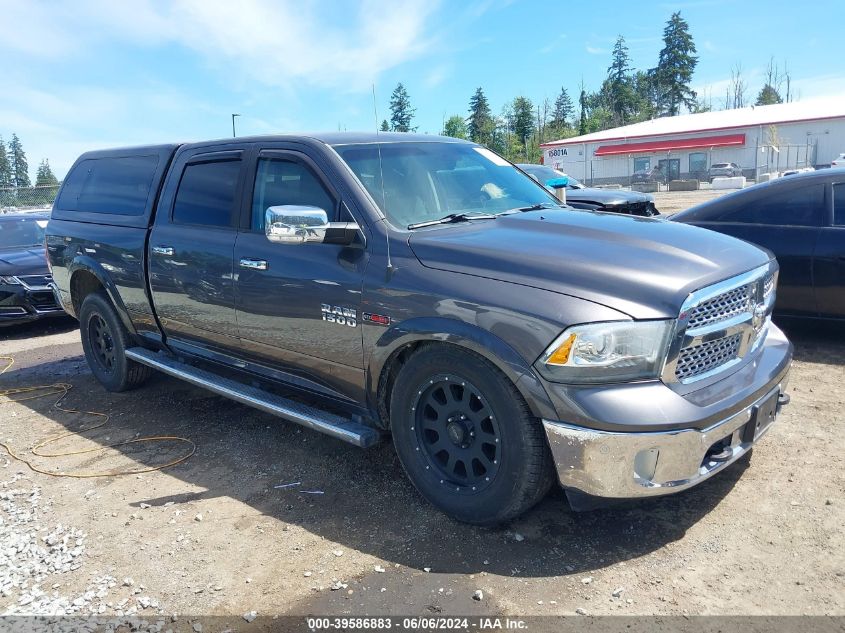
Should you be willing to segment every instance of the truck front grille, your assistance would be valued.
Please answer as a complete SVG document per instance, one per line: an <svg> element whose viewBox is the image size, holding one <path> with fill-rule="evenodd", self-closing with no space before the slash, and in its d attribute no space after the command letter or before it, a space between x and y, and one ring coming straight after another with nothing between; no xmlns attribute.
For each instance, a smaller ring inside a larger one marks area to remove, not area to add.
<svg viewBox="0 0 845 633"><path fill-rule="evenodd" d="M668 358L663 376L664 382L687 384L720 374L749 356L764 339L775 298L774 287L776 283L775 270L768 265L692 293L684 303L679 316L676 337Z"/></svg>
<svg viewBox="0 0 845 633"><path fill-rule="evenodd" d="M686 348L681 351L675 373L677 379L682 382L709 372L722 365L736 359L738 354L741 340L741 334L733 334L735 335Z"/></svg>
<svg viewBox="0 0 845 633"><path fill-rule="evenodd" d="M744 285L705 301L693 309L689 317L688 328L696 328L720 322L734 317L748 310L751 286Z"/></svg>

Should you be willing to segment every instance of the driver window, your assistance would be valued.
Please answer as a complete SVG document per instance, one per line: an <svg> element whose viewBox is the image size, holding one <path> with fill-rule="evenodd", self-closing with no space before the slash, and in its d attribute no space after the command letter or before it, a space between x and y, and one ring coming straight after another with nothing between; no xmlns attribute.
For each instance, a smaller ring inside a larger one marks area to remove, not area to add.
<svg viewBox="0 0 845 633"><path fill-rule="evenodd" d="M251 221L251 230L264 232L264 218L267 207L283 205L313 206L323 209L328 213L329 221L335 221L337 204L310 168L302 163L293 160L261 158L258 163L254 188Z"/></svg>

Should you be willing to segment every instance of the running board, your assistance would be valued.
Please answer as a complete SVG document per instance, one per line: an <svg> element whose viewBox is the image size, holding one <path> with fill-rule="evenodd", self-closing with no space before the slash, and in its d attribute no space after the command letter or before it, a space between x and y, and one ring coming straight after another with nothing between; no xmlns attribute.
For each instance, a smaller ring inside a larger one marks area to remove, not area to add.
<svg viewBox="0 0 845 633"><path fill-rule="evenodd" d="M326 412L314 407L290 400L251 386L246 385L179 361L165 353L157 353L141 347L134 347L126 350L125 354L127 358L208 390L217 394L355 445L364 448L372 446L380 441L381 435L376 429L332 413Z"/></svg>

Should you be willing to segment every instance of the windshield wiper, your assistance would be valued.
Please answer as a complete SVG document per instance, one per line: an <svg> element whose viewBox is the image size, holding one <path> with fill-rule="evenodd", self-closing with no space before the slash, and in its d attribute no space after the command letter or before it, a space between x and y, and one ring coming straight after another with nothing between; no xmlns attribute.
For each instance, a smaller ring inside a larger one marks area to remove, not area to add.
<svg viewBox="0 0 845 633"><path fill-rule="evenodd" d="M474 212L463 212L450 214L439 219L410 224L406 227L410 230L442 224L471 220L496 219L497 215Z"/></svg>
<svg viewBox="0 0 845 633"><path fill-rule="evenodd" d="M563 208L563 205L558 205L548 202L545 202L511 209L502 212L496 215L505 215L523 212L535 211L554 208Z"/></svg>

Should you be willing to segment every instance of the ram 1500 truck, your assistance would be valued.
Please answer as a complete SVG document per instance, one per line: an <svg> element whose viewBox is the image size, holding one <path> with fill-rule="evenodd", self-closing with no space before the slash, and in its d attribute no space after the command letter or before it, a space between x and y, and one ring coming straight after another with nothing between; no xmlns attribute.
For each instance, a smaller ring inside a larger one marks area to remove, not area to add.
<svg viewBox="0 0 845 633"><path fill-rule="evenodd" d="M61 186L48 227L47 244L57 298L79 320L83 347L91 371L107 390L119 391L139 386L153 369L365 448L390 433L406 474L425 498L456 520L492 525L513 518L538 502L556 479L577 508L596 498L632 498L676 492L698 484L745 455L770 427L783 403L793 347L770 319L779 269L770 252L726 236L675 223L568 209L537 183L490 150L468 142L421 135L336 133L312 136L268 136L90 152L79 157Z"/></svg>

